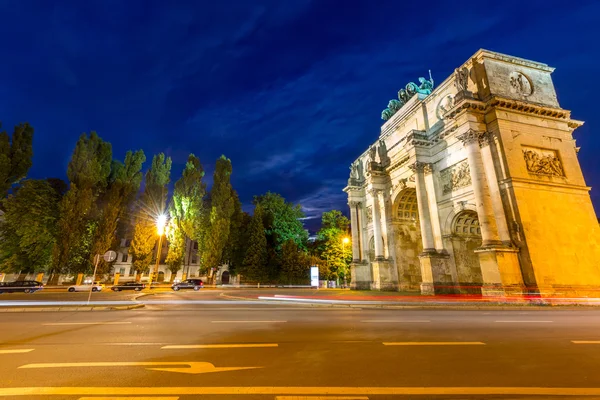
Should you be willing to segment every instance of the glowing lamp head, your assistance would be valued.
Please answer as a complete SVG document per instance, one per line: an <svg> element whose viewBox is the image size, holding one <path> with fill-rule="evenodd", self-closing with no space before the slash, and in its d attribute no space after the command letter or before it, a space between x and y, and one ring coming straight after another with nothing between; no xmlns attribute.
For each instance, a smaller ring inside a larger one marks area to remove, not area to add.
<svg viewBox="0 0 600 400"><path fill-rule="evenodd" d="M167 219L166 215L159 215L156 222L157 226L157 231L159 236L161 236L164 234L165 228L166 223Z"/></svg>
<svg viewBox="0 0 600 400"><path fill-rule="evenodd" d="M344 237L342 240L343 243L345 244L349 243L350 240L348 239L350 238Z"/></svg>

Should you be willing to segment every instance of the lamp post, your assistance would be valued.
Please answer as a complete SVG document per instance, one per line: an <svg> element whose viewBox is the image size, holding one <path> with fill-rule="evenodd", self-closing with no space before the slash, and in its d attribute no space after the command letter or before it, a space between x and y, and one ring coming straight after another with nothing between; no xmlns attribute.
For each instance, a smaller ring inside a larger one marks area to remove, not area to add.
<svg viewBox="0 0 600 400"><path fill-rule="evenodd" d="M149 282L149 287L150 289L153 282L154 276L158 277L158 273L162 246L162 238L164 234L167 219L166 215L162 214L158 216L156 223L157 227L157 233L159 237L157 252L156 263L154 273L150 275Z"/></svg>
<svg viewBox="0 0 600 400"><path fill-rule="evenodd" d="M344 237L342 240L342 258L345 266L344 273L344 288L346 288L347 282L346 276L347 274L347 268L345 254L345 245L350 242L349 238L348 237Z"/></svg>

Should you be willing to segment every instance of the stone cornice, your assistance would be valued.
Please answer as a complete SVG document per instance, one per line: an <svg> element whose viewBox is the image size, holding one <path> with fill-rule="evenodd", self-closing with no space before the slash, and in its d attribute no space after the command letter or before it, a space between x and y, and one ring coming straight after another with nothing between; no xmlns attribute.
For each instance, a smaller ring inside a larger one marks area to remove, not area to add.
<svg viewBox="0 0 600 400"><path fill-rule="evenodd" d="M487 59L492 59L509 63L523 66L540 70L547 72L553 72L555 68L548 66L547 64L507 55L491 51L490 50L480 49L471 58L472 60L479 61Z"/></svg>
<svg viewBox="0 0 600 400"><path fill-rule="evenodd" d="M551 107L539 104L510 99L497 96L494 96L484 102L473 98L464 98L444 114L444 118L454 118L466 110L484 113L493 108L519 111L519 112L552 118L560 120L566 120L575 127L581 126L581 121L573 120L570 119L570 111L564 109Z"/></svg>

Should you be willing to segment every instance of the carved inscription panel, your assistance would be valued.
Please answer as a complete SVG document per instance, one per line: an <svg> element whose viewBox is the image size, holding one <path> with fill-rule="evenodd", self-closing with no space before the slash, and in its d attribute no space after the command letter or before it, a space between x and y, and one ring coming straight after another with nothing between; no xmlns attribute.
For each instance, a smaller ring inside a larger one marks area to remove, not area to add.
<svg viewBox="0 0 600 400"><path fill-rule="evenodd" d="M553 176L563 177L565 176L562 164L557 151L549 149L545 149L533 147L527 147L523 146L523 155L528 172L535 174Z"/></svg>
<svg viewBox="0 0 600 400"><path fill-rule="evenodd" d="M469 166L467 159L460 162L440 171L440 178L442 185L443 194L449 194L458 189L471 185L471 178Z"/></svg>

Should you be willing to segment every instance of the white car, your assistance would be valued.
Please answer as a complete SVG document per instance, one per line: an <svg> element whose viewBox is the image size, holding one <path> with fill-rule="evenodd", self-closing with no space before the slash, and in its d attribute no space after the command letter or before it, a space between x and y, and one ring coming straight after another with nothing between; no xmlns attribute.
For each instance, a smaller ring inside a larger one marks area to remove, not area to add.
<svg viewBox="0 0 600 400"><path fill-rule="evenodd" d="M89 284L76 285L70 286L68 289L69 292L84 291L89 291L96 292L100 291L104 289L104 284L95 281L93 285Z"/></svg>

